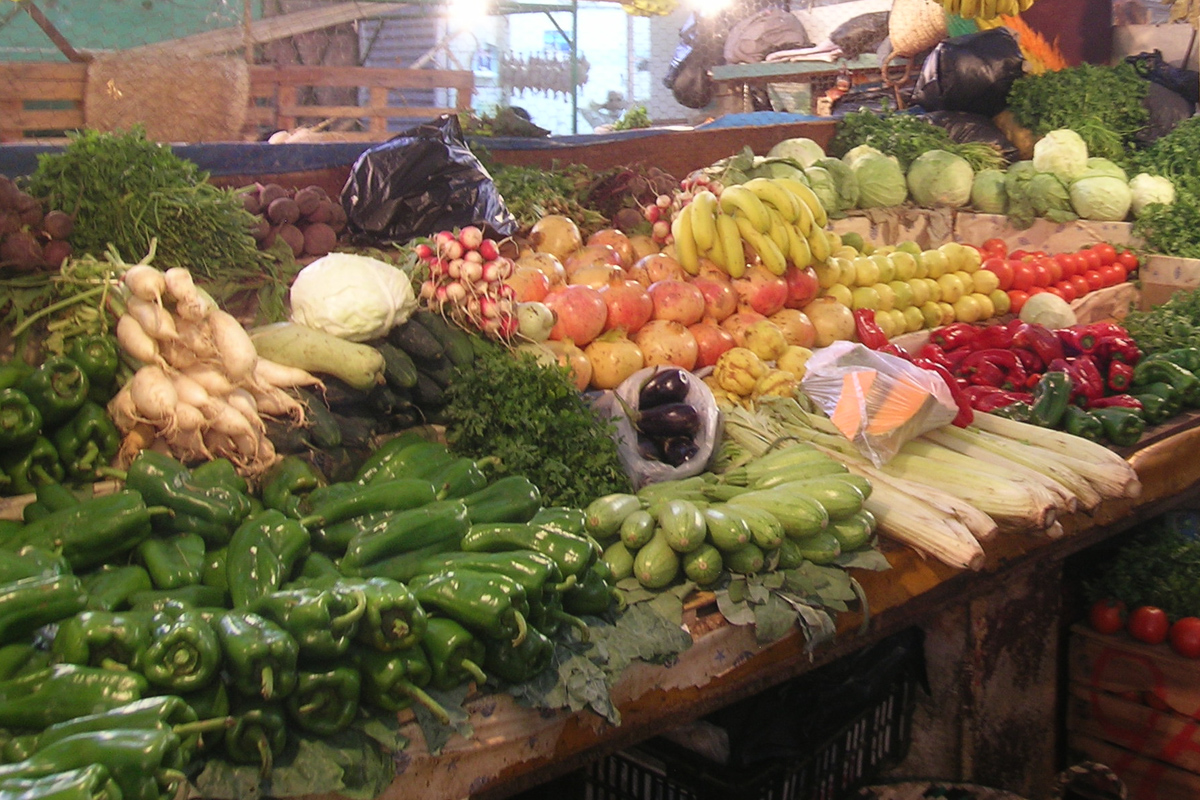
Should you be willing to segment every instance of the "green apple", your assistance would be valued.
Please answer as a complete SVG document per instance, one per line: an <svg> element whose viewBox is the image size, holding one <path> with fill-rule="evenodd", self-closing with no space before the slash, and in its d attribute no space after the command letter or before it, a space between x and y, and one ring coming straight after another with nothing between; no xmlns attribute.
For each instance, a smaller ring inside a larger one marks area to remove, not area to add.
<svg viewBox="0 0 1200 800"><path fill-rule="evenodd" d="M875 284L871 287L876 291L880 298L879 310L890 310L895 307L895 293L891 286L886 283L880 282Z"/></svg>
<svg viewBox="0 0 1200 800"><path fill-rule="evenodd" d="M894 297L894 307L903 310L913 305L914 299L913 289L908 281L900 280L893 280L887 284L892 290Z"/></svg>
<svg viewBox="0 0 1200 800"><path fill-rule="evenodd" d="M895 277L900 280L909 280L916 276L917 270L917 259L910 253L900 250L896 250L890 257L895 269Z"/></svg>
<svg viewBox="0 0 1200 800"><path fill-rule="evenodd" d="M945 273L936 280L942 289L941 301L952 304L962 297L965 292L965 288L961 279L955 273Z"/></svg>
<svg viewBox="0 0 1200 800"><path fill-rule="evenodd" d="M992 302L997 317L1009 313L1011 306L1011 301L1007 293L999 288L989 293L989 298Z"/></svg>
<svg viewBox="0 0 1200 800"><path fill-rule="evenodd" d="M862 287L869 287L879 281L880 276L879 267L875 260L867 256L859 256L853 260L856 276L854 281L855 285Z"/></svg>
<svg viewBox="0 0 1200 800"><path fill-rule="evenodd" d="M923 329L926 323L926 319L922 310L915 306L909 306L903 310L906 323L905 331L909 333Z"/></svg>
<svg viewBox="0 0 1200 800"><path fill-rule="evenodd" d="M869 257L879 266L879 282L888 282L892 280L896 277L895 265L888 254L882 254L878 252Z"/></svg>
<svg viewBox="0 0 1200 800"><path fill-rule="evenodd" d="M850 288L841 283L837 283L823 291L823 295L832 297L845 306L851 307L853 302L853 294Z"/></svg>
<svg viewBox="0 0 1200 800"><path fill-rule="evenodd" d="M924 328L933 328L942 324L942 319L943 313L939 303L935 301L927 301L920 306L920 310L924 320Z"/></svg>
<svg viewBox="0 0 1200 800"><path fill-rule="evenodd" d="M972 287L973 291L985 294L989 294L993 291L999 288L999 276L990 270L981 270L971 273Z"/></svg>
<svg viewBox="0 0 1200 800"><path fill-rule="evenodd" d="M935 279L939 277L948 270L948 260L946 254L939 250L924 250L921 255L921 261L925 268L927 276Z"/></svg>
<svg viewBox="0 0 1200 800"><path fill-rule="evenodd" d="M931 299L931 291L925 279L914 278L907 281L912 295L911 305L920 306Z"/></svg>
<svg viewBox="0 0 1200 800"><path fill-rule="evenodd" d="M952 241L940 245L937 249L945 254L947 258L947 271L953 271L961 270L964 260L963 250L966 248L960 243Z"/></svg>
<svg viewBox="0 0 1200 800"><path fill-rule="evenodd" d="M975 295L971 294L964 294L951 304L952 305L956 321L972 323L981 319L982 309Z"/></svg>
<svg viewBox="0 0 1200 800"><path fill-rule="evenodd" d="M862 309L867 309L878 310L882 304L882 300L877 290L872 286L857 286L852 291L852 295L851 308L855 310Z"/></svg>
<svg viewBox="0 0 1200 800"><path fill-rule="evenodd" d="M974 298L980 307L980 315L979 320L988 320L995 316L995 308L988 294L982 293L972 293L966 296Z"/></svg>

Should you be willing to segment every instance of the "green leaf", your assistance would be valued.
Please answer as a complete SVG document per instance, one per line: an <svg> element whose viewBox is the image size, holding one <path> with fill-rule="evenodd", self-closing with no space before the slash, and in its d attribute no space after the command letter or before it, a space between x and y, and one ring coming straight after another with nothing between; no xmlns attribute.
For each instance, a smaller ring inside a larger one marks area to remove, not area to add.
<svg viewBox="0 0 1200 800"><path fill-rule="evenodd" d="M772 593L764 603L753 608L757 641L762 644L766 644L776 641L789 633L796 624L797 610L778 596Z"/></svg>
<svg viewBox="0 0 1200 800"><path fill-rule="evenodd" d="M451 722L445 726L430 712L418 703L413 703L413 708L416 719L421 728L428 752L435 756L439 754L452 735L456 733L469 740L475 733L470 723L470 716L462 707L464 701L471 688L467 683L448 691L439 691L426 687L426 692L448 712Z"/></svg>
<svg viewBox="0 0 1200 800"><path fill-rule="evenodd" d="M400 727L397 716L393 714L371 714L360 721L356 726L365 735L373 739L389 752L396 752L406 749L409 739L400 733Z"/></svg>
<svg viewBox="0 0 1200 800"><path fill-rule="evenodd" d="M806 641L805 650L811 654L819 644L832 640L837 631L832 618L826 611L798 602L794 606L798 614L798 623L804 631Z"/></svg>
<svg viewBox="0 0 1200 800"><path fill-rule="evenodd" d="M739 603L745 601L747 597L747 580L743 577L739 577L730 580L729 584L726 591L730 600L735 603Z"/></svg>
<svg viewBox="0 0 1200 800"><path fill-rule="evenodd" d="M747 625L754 624L755 620L754 612L748 603L734 600L732 591L717 592L717 603L718 609L728 622L733 625Z"/></svg>
<svg viewBox="0 0 1200 800"><path fill-rule="evenodd" d="M223 759L217 758L207 758L201 772L194 780L195 789L201 797L217 800L236 800L241 797L250 800L263 796L258 767L253 766L235 765Z"/></svg>
<svg viewBox="0 0 1200 800"><path fill-rule="evenodd" d="M681 599L672 593L663 592L647 604L664 618L678 625L682 625L684 607Z"/></svg>
<svg viewBox="0 0 1200 800"><path fill-rule="evenodd" d="M889 570L891 566L884 554L877 549L871 549L844 553L835 562L844 569L861 569L877 571Z"/></svg>

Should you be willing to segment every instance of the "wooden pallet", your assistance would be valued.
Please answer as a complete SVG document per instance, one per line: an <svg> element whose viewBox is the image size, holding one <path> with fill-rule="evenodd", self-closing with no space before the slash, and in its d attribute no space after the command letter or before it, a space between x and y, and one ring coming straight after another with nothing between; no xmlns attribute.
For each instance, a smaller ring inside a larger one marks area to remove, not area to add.
<svg viewBox="0 0 1200 800"><path fill-rule="evenodd" d="M83 103L87 66L79 63L35 62L0 62L0 142L22 142L61 139L67 131L78 129L84 125Z"/></svg>

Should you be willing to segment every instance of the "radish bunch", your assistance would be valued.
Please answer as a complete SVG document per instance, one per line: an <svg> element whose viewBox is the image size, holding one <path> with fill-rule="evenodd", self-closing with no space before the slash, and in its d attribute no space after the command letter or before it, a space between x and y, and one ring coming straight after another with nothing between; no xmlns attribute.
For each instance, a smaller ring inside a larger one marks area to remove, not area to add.
<svg viewBox="0 0 1200 800"><path fill-rule="evenodd" d="M431 241L417 246L416 253L427 265L430 275L420 286L420 300L431 310L448 317L464 328L477 330L490 338L510 341L518 331L515 290L504 282L513 274L514 264L510 259L501 255L497 241L485 238L481 229L475 226L466 226L457 232L443 231L436 234Z"/></svg>
<svg viewBox="0 0 1200 800"><path fill-rule="evenodd" d="M653 202L649 203L642 208L642 216L652 225L651 236L654 241L661 246L672 241L671 230L671 223L675 215L692 200L695 194L703 190L708 190L719 196L723 186L720 181L712 178L700 170L696 170L680 181L680 188L670 194L659 194Z"/></svg>

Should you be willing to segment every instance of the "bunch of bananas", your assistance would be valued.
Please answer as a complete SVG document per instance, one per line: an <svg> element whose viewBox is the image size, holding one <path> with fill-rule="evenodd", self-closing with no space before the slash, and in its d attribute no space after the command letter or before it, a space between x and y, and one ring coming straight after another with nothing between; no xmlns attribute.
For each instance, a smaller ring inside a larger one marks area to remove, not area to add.
<svg viewBox="0 0 1200 800"><path fill-rule="evenodd" d="M763 265L774 274L782 275L790 263L802 269L812 264L825 262L830 257L830 245L824 229L827 222L826 211L810 187L797 180L788 178L754 178L746 182L723 187L719 197L708 189L698 192L674 217L671 227L677 260L689 274L698 274L700 257L709 258L733 278L740 277L747 268L745 245L749 245Z"/></svg>
<svg viewBox="0 0 1200 800"><path fill-rule="evenodd" d="M955 14L965 19L991 20L1001 16L1014 16L1030 8L1035 0L941 0L941 4L947 13Z"/></svg>
<svg viewBox="0 0 1200 800"><path fill-rule="evenodd" d="M621 7L627 13L633 16L651 17L670 15L678 6L677 0L621 0Z"/></svg>

